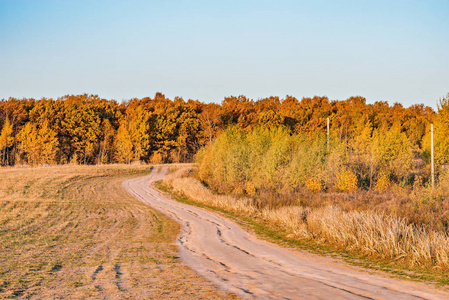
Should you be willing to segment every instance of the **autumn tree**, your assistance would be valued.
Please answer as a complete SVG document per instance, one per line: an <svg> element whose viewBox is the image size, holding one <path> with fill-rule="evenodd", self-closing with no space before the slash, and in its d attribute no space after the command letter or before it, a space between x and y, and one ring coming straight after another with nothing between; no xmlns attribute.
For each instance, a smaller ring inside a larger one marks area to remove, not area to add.
<svg viewBox="0 0 449 300"><path fill-rule="evenodd" d="M38 130L36 124L29 121L19 132L17 136L18 152L17 154L19 163L27 163L35 166L38 162L39 157L38 156L40 152L38 140Z"/></svg>
<svg viewBox="0 0 449 300"><path fill-rule="evenodd" d="M2 151L2 165L9 165L11 164L10 155L9 155L12 147L14 144L13 130L13 126L10 121L9 118L5 118L7 119L3 125L0 135L0 151Z"/></svg>
<svg viewBox="0 0 449 300"><path fill-rule="evenodd" d="M366 104L366 99L362 97L356 96L358 97L351 97L344 101L339 101L334 104L334 111L335 111L331 117L331 123L334 130L338 130L338 135L341 140L348 141L358 133L354 133L355 125L359 120L370 116L371 107Z"/></svg>
<svg viewBox="0 0 449 300"><path fill-rule="evenodd" d="M298 111L296 117L297 119L295 131L298 132L314 132L319 130L324 131L326 124L326 118L329 117L332 111L332 105L327 97L320 97L316 96L312 98L303 98L300 102Z"/></svg>
<svg viewBox="0 0 449 300"><path fill-rule="evenodd" d="M45 121L39 129L38 134L38 142L41 144L40 149L41 151L39 155L39 162L43 164L55 164L57 155L59 148L59 143L56 132L52 130L48 121Z"/></svg>
<svg viewBox="0 0 449 300"><path fill-rule="evenodd" d="M267 128L278 127L284 125L284 116L279 113L278 111L268 110L266 111L262 111L258 116L258 124L262 126Z"/></svg>
<svg viewBox="0 0 449 300"><path fill-rule="evenodd" d="M50 128L49 122L45 121L41 126L30 122L23 127L17 136L18 150L18 160L23 163L28 163L32 165L43 164L57 164L57 156L59 148L59 142L56 136L56 132Z"/></svg>
<svg viewBox="0 0 449 300"><path fill-rule="evenodd" d="M257 123L257 114L254 105L254 101L249 99L242 95L237 97L233 96L225 98L222 103L221 120L224 124L228 125L235 124L238 128L250 131Z"/></svg>
<svg viewBox="0 0 449 300"><path fill-rule="evenodd" d="M300 103L297 98L287 95L281 102L279 106L279 111L282 116L284 116L284 122L285 126L293 132L297 128L298 120L298 115L301 109L300 104Z"/></svg>
<svg viewBox="0 0 449 300"><path fill-rule="evenodd" d="M85 99L74 97L67 97L64 101L64 109L63 116L61 120L61 136L64 146L62 150L66 157L70 158L74 156L78 157L78 162L86 164L87 163L92 163L95 161L96 151L98 149L99 139L101 132L101 120L99 114L95 111L89 108Z"/></svg>
<svg viewBox="0 0 449 300"><path fill-rule="evenodd" d="M199 103L200 108L198 110L198 119L199 119L202 136L200 137L201 145L205 145L207 143L211 143L212 141L218 134L223 128L220 119L221 108L218 104L212 103L205 104Z"/></svg>
<svg viewBox="0 0 449 300"><path fill-rule="evenodd" d="M301 145L291 176L296 179L287 185L294 186L299 182L303 182L310 163L322 173L325 168L335 175L342 167L357 175L359 183L364 187L370 187L380 171L386 173L393 179L401 180L410 169L410 154L415 166L420 166L418 172L424 176L428 173L430 142L430 123L435 122L435 150L437 166L449 162L447 146L447 97L441 99L437 114L432 108L416 104L406 109L398 102L391 106L383 100L369 105L363 97L357 96L340 101L318 96L299 100L291 95L282 99L273 96L255 100L242 96L227 96L221 104L203 103L197 100L186 101L178 97L172 100L157 92L154 97L136 98L120 103L88 94L68 95L55 99L18 99L12 98L0 100L0 163L13 165L16 161L35 164L46 163L66 163L70 161L83 164L122 162L137 160L156 162L190 162L201 147L212 143L229 125L248 133L259 127L276 131L280 126L290 134L309 140ZM330 118L331 128L331 150L327 151L324 135L326 131L326 118ZM335 186L335 176L327 175L321 178L326 187ZM394 152L394 139L399 144L405 151ZM395 155L406 159L401 161L394 159ZM48 141L42 143L44 135ZM309 148L317 150L312 154Z"/></svg>
<svg viewBox="0 0 449 300"><path fill-rule="evenodd" d="M114 161L115 149L114 141L115 139L116 131L109 120L110 119L104 119L102 126L100 146L99 153L99 164L105 164L110 163Z"/></svg>
<svg viewBox="0 0 449 300"><path fill-rule="evenodd" d="M358 132L351 141L350 147L351 149L349 164L363 185L370 188L372 185L373 178L375 174L377 166L377 161L374 156L374 149L373 128L372 124L367 115L364 117L356 122L355 131Z"/></svg>
<svg viewBox="0 0 449 300"><path fill-rule="evenodd" d="M28 111L32 109L35 104L35 99L20 99L10 98L5 101L0 101L0 120L6 121L6 119L9 119L9 123L13 125L14 129L17 129L25 124L28 120Z"/></svg>
<svg viewBox="0 0 449 300"><path fill-rule="evenodd" d="M133 145L130 132L129 133L128 124L126 121L122 121L118 129L115 141L116 157L118 162L125 163L129 164L132 160L134 156L133 149Z"/></svg>
<svg viewBox="0 0 449 300"><path fill-rule="evenodd" d="M449 163L449 92L446 96L439 100L438 109L438 113L435 117L434 122L434 141L435 163L437 168L442 165ZM430 151L430 126L427 126L427 134L423 138L424 146L429 157Z"/></svg>
<svg viewBox="0 0 449 300"><path fill-rule="evenodd" d="M375 132L373 149L375 158L380 168L380 170L390 175L393 179L400 180L406 179L407 174L413 168L412 154L410 142L406 135L400 131L400 125L395 125L385 133L378 131Z"/></svg>
<svg viewBox="0 0 449 300"><path fill-rule="evenodd" d="M128 131L131 137L132 144L133 148L133 159L137 161L140 160L147 159L149 156L150 142L150 121L151 113L145 110L141 105L136 108L131 110L127 110L126 117L128 125Z"/></svg>
<svg viewBox="0 0 449 300"><path fill-rule="evenodd" d="M176 140L177 146L177 150L172 157L173 161L182 162L193 161L193 154L197 152L201 146L204 146L199 143L199 138L198 134L200 130L200 121L197 114L195 112L190 106L186 105L182 102L179 102L178 105L179 116L177 119L177 136Z"/></svg>
<svg viewBox="0 0 449 300"><path fill-rule="evenodd" d="M199 137L203 135L200 131L200 123L198 115L192 106L188 104L181 98L176 98L173 102L166 99L159 98L154 108L152 120L152 130L154 134L154 142L152 145L152 162L170 162L191 161L194 155L202 145L199 144Z"/></svg>

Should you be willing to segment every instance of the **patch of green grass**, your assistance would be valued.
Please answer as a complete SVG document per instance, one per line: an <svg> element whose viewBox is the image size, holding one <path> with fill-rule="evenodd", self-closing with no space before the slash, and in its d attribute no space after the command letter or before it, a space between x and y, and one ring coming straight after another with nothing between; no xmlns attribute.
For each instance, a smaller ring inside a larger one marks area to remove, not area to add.
<svg viewBox="0 0 449 300"><path fill-rule="evenodd" d="M28 181L24 187L23 194L23 195L27 194L28 189L29 190L33 183L34 182L30 181L29 182Z"/></svg>
<svg viewBox="0 0 449 300"><path fill-rule="evenodd" d="M79 287L84 285L84 283L77 281L74 282L70 285L74 287Z"/></svg>
<svg viewBox="0 0 449 300"><path fill-rule="evenodd" d="M409 268L405 267L401 264L395 262L369 258L361 255L338 248L332 245L320 244L312 240L301 240L289 238L282 233L271 228L267 225L255 219L249 218L243 215L228 211L221 208L204 204L175 193L161 181L154 182L156 188L170 195L172 199L190 205L218 212L231 219L246 229L253 232L261 238L285 247L290 247L308 251L314 253L344 260L352 265L368 269L385 272L394 276L404 279L422 281L439 285L449 285L449 274L440 269L434 268L425 268L421 267Z"/></svg>

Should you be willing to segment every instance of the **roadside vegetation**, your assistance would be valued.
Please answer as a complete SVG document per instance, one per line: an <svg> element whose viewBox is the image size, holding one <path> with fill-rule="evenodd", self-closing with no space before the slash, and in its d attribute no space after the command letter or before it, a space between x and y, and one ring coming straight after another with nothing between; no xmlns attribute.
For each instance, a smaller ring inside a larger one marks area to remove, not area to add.
<svg viewBox="0 0 449 300"><path fill-rule="evenodd" d="M308 249L313 249L330 253L339 253L358 265L383 270L413 278L418 278L449 285L449 236L444 232L431 230L419 225L412 224L398 217L374 211L364 211L346 210L336 205L330 205L324 204L319 207L308 207L301 205L293 205L261 206L257 199L248 197L217 194L204 185L196 176L197 170L190 168L183 168L169 175L165 178L161 187L179 197L178 200L220 211L235 217L261 234L285 242L290 245L299 245Z"/></svg>
<svg viewBox="0 0 449 300"><path fill-rule="evenodd" d="M273 123L243 129L238 126L229 126L211 143L202 148L196 156L197 168L186 172L190 175L170 176L163 182L176 193L203 204L249 219L278 233L285 238L300 241L309 241L317 245L330 246L355 255L423 271L439 273L441 282L448 283L449 259L449 161L449 122L449 97L440 100L438 114L432 119L439 133L435 136L436 184L432 185L430 167L430 139L428 123L411 122L422 129L418 135L407 132L405 123L398 122L374 124L367 114L352 119L351 134L341 130L345 127L330 128L328 136L324 131L293 132L281 123Z"/></svg>
<svg viewBox="0 0 449 300"><path fill-rule="evenodd" d="M393 128L385 134L375 134L359 144L360 135L351 141L342 141L337 137L332 137L328 151L325 136L319 134L315 136L302 134L293 135L283 128L258 128L247 133L231 126L211 144L200 151L197 156L199 179L214 191L239 197L246 196L253 199L253 205L260 209L299 205L303 207L316 208L332 205L347 211L373 211L402 219L408 224L415 224L432 230L447 232L449 221L449 171L444 169L439 172L436 186L432 188L429 179L430 175L425 165L414 166L409 142L405 135Z"/></svg>
<svg viewBox="0 0 449 300"><path fill-rule="evenodd" d="M220 198L218 206L230 211L240 213L247 217L253 216L275 228L280 228L291 237L298 239L313 240L367 256L399 262L411 267L418 266L449 270L449 170L443 166L449 159L449 154L445 149L444 137L438 137L437 176L436 185L432 186L430 178L430 167L425 157L427 134L422 137L422 151L399 126L394 124L389 128L374 128L368 119L361 119L357 130L358 134L342 139L336 131L331 131L328 139L322 132L293 134L283 126L257 127L250 131L243 131L236 127L229 127L215 141L204 148L197 155L198 168L193 174L199 181L194 184L195 178L178 179L192 182L180 184L169 183L176 190L194 199L201 196L202 202L208 200L200 194L207 192L203 184ZM449 113L449 99L442 99L436 124L441 132L449 132L448 122L439 117ZM193 187L201 192L193 193Z"/></svg>
<svg viewBox="0 0 449 300"><path fill-rule="evenodd" d="M134 299L191 298L216 299L224 297L215 288L184 265L177 256L176 237L179 232L179 224L138 201L121 188L121 182L128 178L148 174L150 167L140 166L110 165L106 166L70 166L27 168L0 168L0 298L41 299L54 299L65 298L76 299L95 298Z"/></svg>

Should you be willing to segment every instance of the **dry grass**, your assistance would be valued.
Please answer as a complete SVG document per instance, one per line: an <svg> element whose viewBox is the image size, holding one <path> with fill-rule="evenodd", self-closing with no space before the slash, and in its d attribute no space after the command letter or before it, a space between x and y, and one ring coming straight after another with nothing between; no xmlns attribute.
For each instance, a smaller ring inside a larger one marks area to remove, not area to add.
<svg viewBox="0 0 449 300"><path fill-rule="evenodd" d="M184 169L167 176L164 183L173 189L173 191L201 203L252 218L266 224L271 228L283 233L289 238L313 240L325 244L330 244L348 251L354 252L379 259L393 260L411 266L417 266L434 267L449 271L449 236L445 233L433 231L408 223L404 220L380 213L370 212L345 211L335 206L326 206L314 208L306 208L298 206L286 206L278 208L259 208L253 200L246 198L235 198L228 196L214 194L195 178L187 177L189 170Z"/></svg>
<svg viewBox="0 0 449 300"><path fill-rule="evenodd" d="M67 298L74 299L90 298L101 299L199 298L210 299L222 297L212 285L198 276L178 259L175 241L179 228L178 224L131 197L120 185L124 179L148 173L149 166L117 166L65 166L41 168L4 168L0 170L0 298L43 299Z"/></svg>

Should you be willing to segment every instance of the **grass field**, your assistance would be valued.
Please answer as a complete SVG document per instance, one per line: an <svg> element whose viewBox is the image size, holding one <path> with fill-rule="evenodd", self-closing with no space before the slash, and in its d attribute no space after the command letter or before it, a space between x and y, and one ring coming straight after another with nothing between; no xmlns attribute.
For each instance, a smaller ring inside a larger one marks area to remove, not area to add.
<svg viewBox="0 0 449 300"><path fill-rule="evenodd" d="M0 298L71 299L91 298L122 299L198 298L212 299L225 297L217 289L182 264L177 255L177 249L174 244L179 228L177 223L131 197L121 186L121 182L127 178L144 175L151 170L148 166L114 166L67 166L32 168L4 168L0 170Z"/></svg>

